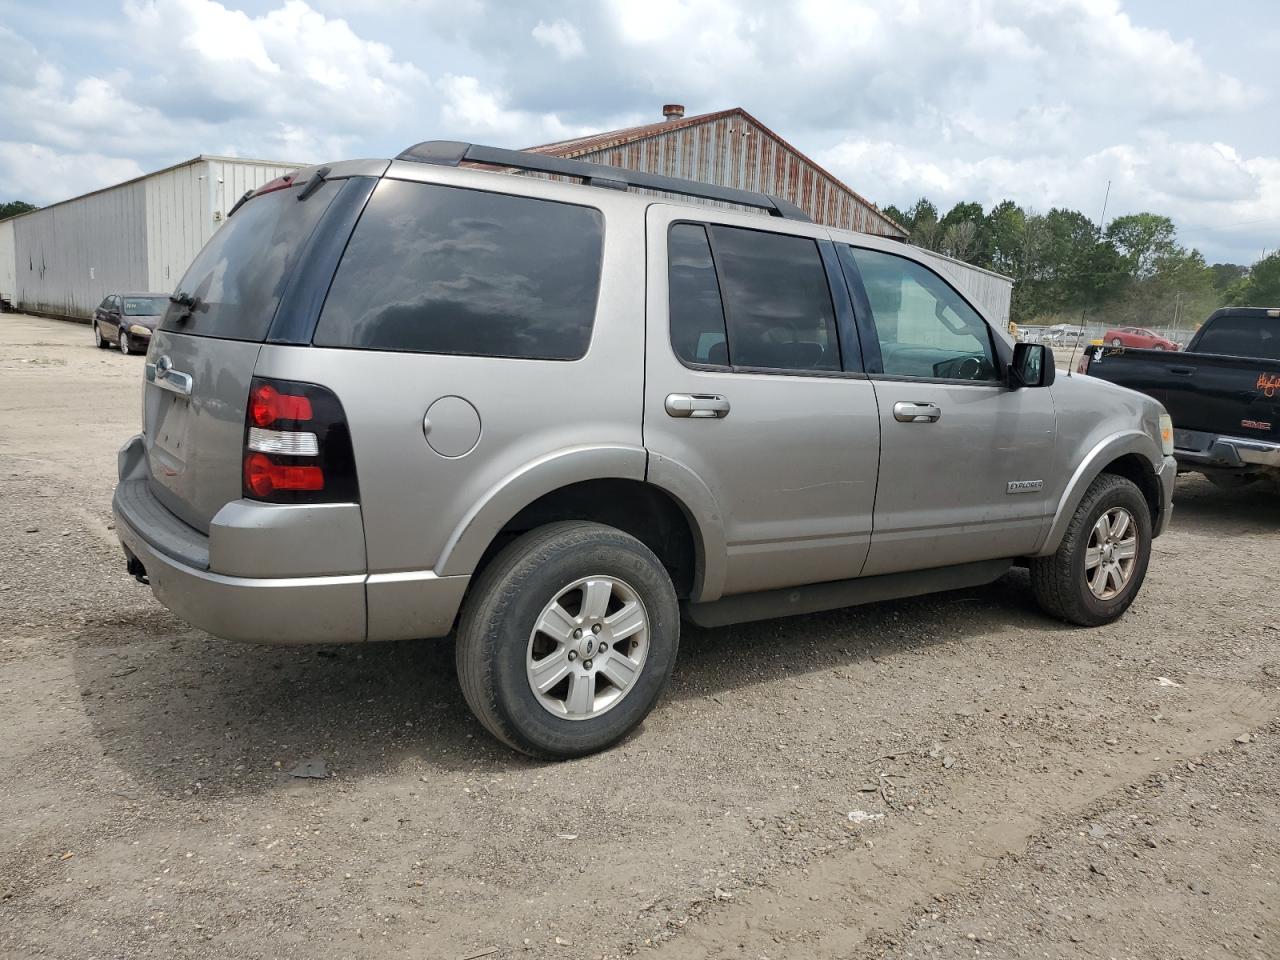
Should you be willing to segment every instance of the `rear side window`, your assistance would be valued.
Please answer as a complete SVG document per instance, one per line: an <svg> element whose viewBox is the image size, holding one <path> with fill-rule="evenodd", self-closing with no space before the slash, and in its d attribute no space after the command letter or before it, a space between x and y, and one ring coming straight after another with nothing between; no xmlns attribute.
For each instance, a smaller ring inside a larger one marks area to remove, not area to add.
<svg viewBox="0 0 1280 960"><path fill-rule="evenodd" d="M318 346L571 361L583 357L589 345L599 289L603 238L603 216L593 208L469 189L387 180L378 185L352 237L336 275L313 339Z"/></svg>
<svg viewBox="0 0 1280 960"><path fill-rule="evenodd" d="M670 228L668 248L670 333L673 349L679 358L686 363L728 366L729 360L724 314L715 268L705 228L701 224L677 223Z"/></svg>
<svg viewBox="0 0 1280 960"><path fill-rule="evenodd" d="M736 367L805 371L837 371L842 367L827 276L815 241L808 238L716 225L709 228L728 325L728 349L732 364Z"/></svg>
<svg viewBox="0 0 1280 960"><path fill-rule="evenodd" d="M291 270L310 235L344 181L326 181L304 201L298 201L298 188L277 190L249 200L216 232L197 256L178 285L177 292L195 298L194 308L170 305L160 326L162 330L233 340L264 341Z"/></svg>
<svg viewBox="0 0 1280 960"><path fill-rule="evenodd" d="M1196 352L1262 359L1280 360L1280 321L1255 317L1240 317L1224 316L1211 321L1204 330L1196 346Z"/></svg>

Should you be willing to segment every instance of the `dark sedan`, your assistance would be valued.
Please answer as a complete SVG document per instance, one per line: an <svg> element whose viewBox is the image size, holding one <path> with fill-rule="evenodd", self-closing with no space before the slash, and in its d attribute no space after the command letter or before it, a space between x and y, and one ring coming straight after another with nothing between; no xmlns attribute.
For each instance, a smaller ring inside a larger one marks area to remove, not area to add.
<svg viewBox="0 0 1280 960"><path fill-rule="evenodd" d="M113 294L106 297L94 311L93 324L95 344L102 349L107 349L114 345L124 354L146 351L153 333L168 306L168 294L146 292Z"/></svg>

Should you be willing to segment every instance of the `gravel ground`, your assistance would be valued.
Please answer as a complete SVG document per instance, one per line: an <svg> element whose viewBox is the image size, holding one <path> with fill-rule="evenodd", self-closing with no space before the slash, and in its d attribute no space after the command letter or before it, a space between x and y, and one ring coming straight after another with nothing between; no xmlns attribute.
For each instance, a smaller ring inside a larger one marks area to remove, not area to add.
<svg viewBox="0 0 1280 960"><path fill-rule="evenodd" d="M1122 622L1094 631L1070 629L1038 614L1021 571L983 589L714 631L687 628L671 691L638 733L608 754L557 765L537 764L498 747L468 715L454 679L447 641L288 650L225 644L174 619L126 575L109 521L115 449L137 426L142 358L94 351L87 327L6 315L0 355L0 495L0 867L0 957L568 957L1178 957L1280 957L1280 546L1280 497L1218 490L1197 478L1180 479L1173 530L1158 542L1144 593ZM290 776L309 760L320 779Z"/></svg>

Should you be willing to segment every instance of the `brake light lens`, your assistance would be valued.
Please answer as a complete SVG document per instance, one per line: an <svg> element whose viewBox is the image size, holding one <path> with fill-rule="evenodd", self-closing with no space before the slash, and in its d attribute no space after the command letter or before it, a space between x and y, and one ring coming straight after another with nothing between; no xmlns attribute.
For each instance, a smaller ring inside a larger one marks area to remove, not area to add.
<svg viewBox="0 0 1280 960"><path fill-rule="evenodd" d="M352 445L344 411L336 395L327 388L314 384L254 377L246 407L243 447L242 497L272 503L359 502Z"/></svg>
<svg viewBox="0 0 1280 960"><path fill-rule="evenodd" d="M278 421L308 421L312 419L313 411L310 400L304 395L283 394L268 383L260 383L251 393L249 405L249 417L253 425L260 428L267 427Z"/></svg>
<svg viewBox="0 0 1280 960"><path fill-rule="evenodd" d="M320 491L324 489L324 472L319 466L304 466L279 464L266 453L253 452L244 461L244 484L258 499L265 499L277 491Z"/></svg>

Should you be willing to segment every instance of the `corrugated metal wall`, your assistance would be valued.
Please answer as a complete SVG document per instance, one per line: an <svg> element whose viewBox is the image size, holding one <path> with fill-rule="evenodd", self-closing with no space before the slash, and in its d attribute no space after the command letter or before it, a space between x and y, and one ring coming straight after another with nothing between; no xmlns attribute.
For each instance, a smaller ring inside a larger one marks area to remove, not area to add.
<svg viewBox="0 0 1280 960"><path fill-rule="evenodd" d="M122 185L70 200L0 223L0 293L24 309L86 319L108 293L136 290L171 292L197 253L225 220L225 213L245 192L293 170L299 165L203 157Z"/></svg>
<svg viewBox="0 0 1280 960"><path fill-rule="evenodd" d="M197 161L149 176L145 180L148 250L148 279L145 285L148 290L164 292L172 291L190 263L212 233L208 184L209 166L205 161Z"/></svg>
<svg viewBox="0 0 1280 960"><path fill-rule="evenodd" d="M949 280L980 308L989 321L1003 329L1007 328L1010 316L1012 285L1010 278L963 262L932 251L920 249L920 253L931 263L935 270Z"/></svg>
<svg viewBox="0 0 1280 960"><path fill-rule="evenodd" d="M86 318L108 293L146 288L147 282L146 200L144 184L139 180L14 218L16 301L29 310Z"/></svg>
<svg viewBox="0 0 1280 960"><path fill-rule="evenodd" d="M694 125L681 127L631 143L578 154L576 158L772 194L796 203L818 222L843 229L888 236L902 236L901 231L869 204L859 200L830 176L741 114L731 113Z"/></svg>
<svg viewBox="0 0 1280 960"><path fill-rule="evenodd" d="M16 302L16 258L14 229L12 220L0 221L0 297Z"/></svg>

